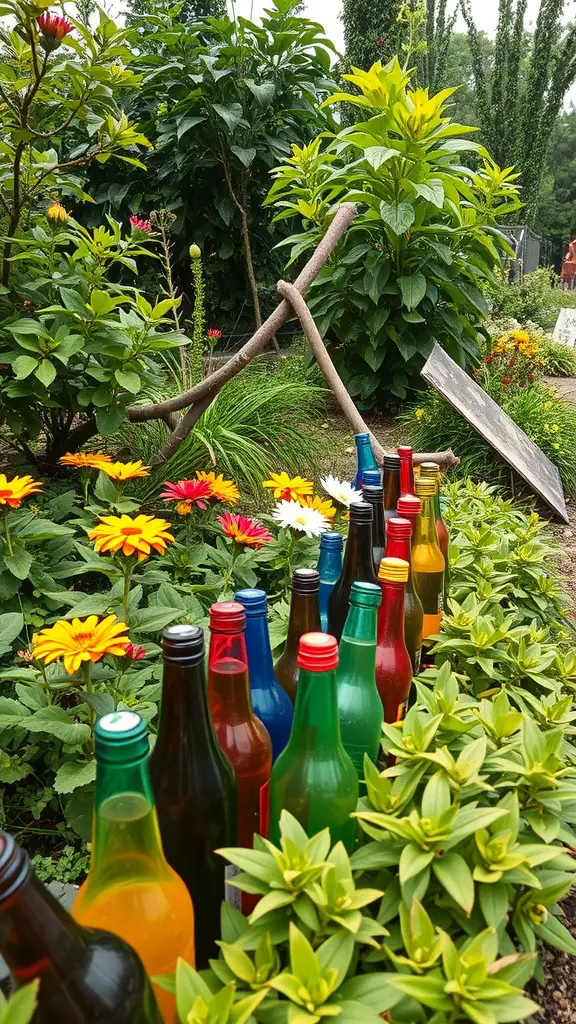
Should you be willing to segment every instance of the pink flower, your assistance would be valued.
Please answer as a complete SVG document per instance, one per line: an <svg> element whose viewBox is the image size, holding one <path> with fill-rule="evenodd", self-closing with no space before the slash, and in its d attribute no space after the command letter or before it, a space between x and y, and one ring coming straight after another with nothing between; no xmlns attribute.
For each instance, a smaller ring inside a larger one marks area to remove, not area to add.
<svg viewBox="0 0 576 1024"><path fill-rule="evenodd" d="M141 645L135 645L130 641L124 652L124 656L133 661L143 660L146 656L147 652L145 647Z"/></svg>
<svg viewBox="0 0 576 1024"><path fill-rule="evenodd" d="M153 229L150 221L139 217L136 215L132 215L130 218L130 223L135 231L139 231L147 234L152 233Z"/></svg>
<svg viewBox="0 0 576 1024"><path fill-rule="evenodd" d="M503 380L503 384L506 386L510 385L512 381L510 377L504 377Z"/></svg>
<svg viewBox="0 0 576 1024"><path fill-rule="evenodd" d="M218 340L222 338L222 332L218 329L214 329L212 328L207 330L207 337L211 339Z"/></svg>
<svg viewBox="0 0 576 1024"><path fill-rule="evenodd" d="M44 40L43 46L48 52L58 47L65 36L73 31L73 25L65 18L49 12L43 12L37 19L37 23Z"/></svg>
<svg viewBox="0 0 576 1024"><path fill-rule="evenodd" d="M273 538L271 533L255 520L235 513L226 512L223 516L217 517L217 521L221 524L224 533L237 543L253 547L257 550L261 548L263 544L270 542Z"/></svg>
<svg viewBox="0 0 576 1024"><path fill-rule="evenodd" d="M166 501L186 502L191 506L196 503L200 509L206 509L207 505L205 499L209 499L212 495L212 489L209 483L203 480L180 480L176 484L166 481L164 483L165 490L159 496Z"/></svg>

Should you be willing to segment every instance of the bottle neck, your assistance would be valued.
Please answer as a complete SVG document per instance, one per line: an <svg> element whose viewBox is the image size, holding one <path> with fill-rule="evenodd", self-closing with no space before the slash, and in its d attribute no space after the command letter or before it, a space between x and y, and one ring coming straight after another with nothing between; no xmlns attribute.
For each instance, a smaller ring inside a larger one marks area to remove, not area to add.
<svg viewBox="0 0 576 1024"><path fill-rule="evenodd" d="M268 689L275 686L275 681L271 648L266 613L246 617L245 638L246 644L250 684L253 689Z"/></svg>
<svg viewBox="0 0 576 1024"><path fill-rule="evenodd" d="M153 757L159 763L161 756L172 756L185 748L190 757L197 757L205 748L217 749L217 744L207 704L204 663L203 659L180 663L164 662L162 697L157 737Z"/></svg>
<svg viewBox="0 0 576 1024"><path fill-rule="evenodd" d="M336 693L335 670L324 672L316 672L300 669L297 689L293 723L289 746L295 749L313 752L324 751L334 752L340 744L340 729Z"/></svg>
<svg viewBox="0 0 576 1024"><path fill-rule="evenodd" d="M321 545L317 568L320 576L321 583L335 583L341 573L342 565L342 548L324 547Z"/></svg>
<svg viewBox="0 0 576 1024"><path fill-rule="evenodd" d="M365 439L357 446L357 473L354 483L361 488L362 482L362 474L364 470L371 469L377 469L377 465L373 455L369 439Z"/></svg>
<svg viewBox="0 0 576 1024"><path fill-rule="evenodd" d="M121 763L98 762L95 791L95 803L93 819L93 842L89 877L92 882L103 886L115 876L117 864L122 860L133 865L135 874L141 870L145 874L167 871L167 867L158 830L153 792L147 756L135 762Z"/></svg>
<svg viewBox="0 0 576 1024"><path fill-rule="evenodd" d="M414 476L412 458L401 458L400 469L400 492L401 496L410 494L414 494Z"/></svg>
<svg viewBox="0 0 576 1024"><path fill-rule="evenodd" d="M283 657L287 655L295 660L298 652L299 639L305 633L319 631L320 627L318 592L308 593L300 593L293 590L290 611L288 633Z"/></svg>
<svg viewBox="0 0 576 1024"><path fill-rule="evenodd" d="M382 601L378 615L378 645L383 646L405 645L404 636L404 584L381 580L382 594Z"/></svg>
<svg viewBox="0 0 576 1024"><path fill-rule="evenodd" d="M345 579L354 580L364 580L370 583L375 578L373 561L372 538L372 522L355 523L351 522L344 558L342 575Z"/></svg>
<svg viewBox="0 0 576 1024"><path fill-rule="evenodd" d="M384 470L384 506L385 512L396 515L397 504L400 496L400 468L396 469Z"/></svg>
<svg viewBox="0 0 576 1024"><path fill-rule="evenodd" d="M226 720L230 723L249 720L254 717L250 694L245 637L243 632L224 634L212 631L209 656L209 692L210 706L213 720Z"/></svg>
<svg viewBox="0 0 576 1024"><path fill-rule="evenodd" d="M388 532L386 542L386 557L390 557L399 558L407 562L409 567L408 572L408 580L406 586L406 590L409 594L413 592L412 568L411 563L411 537L406 537L400 538L391 536Z"/></svg>
<svg viewBox="0 0 576 1024"><path fill-rule="evenodd" d="M413 541L414 545L421 544L427 544L439 549L434 504L434 496L427 496L422 498L422 509L420 514L415 521L415 529Z"/></svg>
<svg viewBox="0 0 576 1024"><path fill-rule="evenodd" d="M374 548L380 548L384 549L386 544L386 535L385 526L384 507L382 501L372 503L374 515L372 526L372 543Z"/></svg>
<svg viewBox="0 0 576 1024"><path fill-rule="evenodd" d="M367 606L358 604L351 602L342 635L342 642L346 641L351 643L366 644L376 643L377 608L372 606Z"/></svg>

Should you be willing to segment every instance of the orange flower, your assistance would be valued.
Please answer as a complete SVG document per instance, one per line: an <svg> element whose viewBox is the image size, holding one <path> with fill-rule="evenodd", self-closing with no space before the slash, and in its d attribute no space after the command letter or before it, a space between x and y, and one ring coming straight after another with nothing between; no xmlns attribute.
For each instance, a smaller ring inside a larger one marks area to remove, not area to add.
<svg viewBox="0 0 576 1024"><path fill-rule="evenodd" d="M336 514L337 510L330 499L323 499L319 496L305 495L296 499L299 505L303 507L314 509L318 511L327 518L332 520Z"/></svg>
<svg viewBox="0 0 576 1024"><path fill-rule="evenodd" d="M125 463L119 462L104 464L99 468L109 476L113 480L121 482L137 478L149 476L150 467L143 465L142 460L136 460L138 461Z"/></svg>
<svg viewBox="0 0 576 1024"><path fill-rule="evenodd" d="M240 497L240 493L237 487L233 481L225 480L222 474L217 475L213 472L196 471L196 475L199 480L208 483L211 489L211 497L219 501L230 504L236 504Z"/></svg>
<svg viewBox="0 0 576 1024"><path fill-rule="evenodd" d="M173 535L168 532L169 522L152 516L140 515L134 518L124 514L119 517L110 515L100 517L100 524L88 532L89 538L95 541L96 552L120 552L129 557L137 552L139 561L146 559L153 549L162 555L166 552L167 544L174 541Z"/></svg>
<svg viewBox="0 0 576 1024"><path fill-rule="evenodd" d="M270 479L262 483L263 488L273 488L273 493L275 498L285 500L296 500L300 497L313 493L313 483L299 476L291 478L284 470L280 474L272 473Z"/></svg>
<svg viewBox="0 0 576 1024"><path fill-rule="evenodd" d="M42 660L47 664L63 658L65 671L69 674L77 672L82 662L88 661L97 662L106 654L124 656L130 643L128 637L119 635L128 631L128 626L123 622L119 622L115 615L110 615L100 621L95 614L86 619L60 620L53 626L42 630L33 636L33 657L37 660Z"/></svg>
<svg viewBox="0 0 576 1024"><path fill-rule="evenodd" d="M103 464L111 464L111 458L108 454L100 453L79 452L77 453L67 453L59 459L59 463L77 468L101 469Z"/></svg>
<svg viewBox="0 0 576 1024"><path fill-rule="evenodd" d="M6 505L14 509L19 508L23 499L42 490L42 483L35 481L30 475L20 476L16 476L9 480L4 473L0 473L0 506Z"/></svg>

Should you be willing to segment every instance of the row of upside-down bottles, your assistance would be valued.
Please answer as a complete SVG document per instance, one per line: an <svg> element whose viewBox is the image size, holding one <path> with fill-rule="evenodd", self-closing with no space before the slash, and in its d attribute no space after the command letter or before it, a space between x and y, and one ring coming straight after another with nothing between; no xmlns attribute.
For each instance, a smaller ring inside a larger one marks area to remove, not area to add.
<svg viewBox="0 0 576 1024"><path fill-rule="evenodd" d="M221 901L226 898L250 913L258 898L230 885L235 872L216 851L231 846L251 847L254 831L278 842L280 811L287 808L311 835L325 827L351 851L356 840L355 820L350 817L357 804L365 754L377 762L382 720L392 724L404 715L413 675L419 670L422 642L438 631L443 607L447 538L438 502L438 466L424 463L414 483L411 449L384 457L384 489L376 466L361 467L363 500L350 506L350 529L342 562L343 537L335 533L323 534L318 569L298 569L294 574L288 636L283 654L274 667L268 634L266 594L259 590L240 590L233 601L212 605L210 616L211 637L206 687L203 631L196 626L178 625L165 628L162 640L164 668L162 703L157 739L151 757L145 721L131 710L105 715L95 724L96 785L91 864L70 916L35 879L26 856L8 835L0 832L0 949L18 983L41 978L37 1021L65 1024L173 1022L175 1009L174 993L148 980L174 971L178 956L203 968L217 953Z"/></svg>

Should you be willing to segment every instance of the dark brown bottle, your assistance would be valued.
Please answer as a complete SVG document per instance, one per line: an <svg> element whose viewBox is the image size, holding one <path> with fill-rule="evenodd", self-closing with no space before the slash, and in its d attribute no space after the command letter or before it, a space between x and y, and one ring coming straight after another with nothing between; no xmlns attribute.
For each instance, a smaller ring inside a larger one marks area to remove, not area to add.
<svg viewBox="0 0 576 1024"><path fill-rule="evenodd" d="M367 502L355 502L350 505L350 524L341 574L333 589L328 602L328 633L340 640L348 613L351 587L354 582L365 582L376 583L377 579L374 568L372 538L373 506Z"/></svg>
<svg viewBox="0 0 576 1024"><path fill-rule="evenodd" d="M401 486L400 475L401 461L399 456L395 453L386 453L383 460L384 480L384 513L385 521L397 515L397 502L401 495Z"/></svg>
<svg viewBox="0 0 576 1024"><path fill-rule="evenodd" d="M373 557L375 573L377 576L381 560L385 555L386 540L383 499L384 490L382 486L373 486L363 485L362 490L363 500L372 505L374 516L372 526L372 539Z"/></svg>
<svg viewBox="0 0 576 1024"><path fill-rule="evenodd" d="M150 761L150 770L164 852L169 863L185 882L194 904L196 961L198 969L207 968L209 958L217 956L216 940L220 938L220 913L225 894L225 861L214 850L236 845L237 786L233 768L217 742L207 702L204 662L204 634L198 626L174 625L163 629L162 650L164 666L162 700L157 740Z"/></svg>
<svg viewBox="0 0 576 1024"><path fill-rule="evenodd" d="M283 653L275 665L274 670L277 681L283 688L294 704L299 672L297 660L300 637L306 633L321 631L319 600L320 577L318 571L314 569L301 568L294 571L292 579L292 592L287 640Z"/></svg>
<svg viewBox="0 0 576 1024"><path fill-rule="evenodd" d="M88 929L77 924L55 898L35 877L28 857L11 836L0 830L0 950L18 986L23 985L36 978L40 979L38 1005L33 1019L36 1024L161 1024L162 1018L141 960L132 948L116 935L97 929Z"/></svg>

